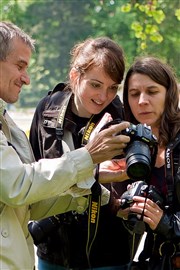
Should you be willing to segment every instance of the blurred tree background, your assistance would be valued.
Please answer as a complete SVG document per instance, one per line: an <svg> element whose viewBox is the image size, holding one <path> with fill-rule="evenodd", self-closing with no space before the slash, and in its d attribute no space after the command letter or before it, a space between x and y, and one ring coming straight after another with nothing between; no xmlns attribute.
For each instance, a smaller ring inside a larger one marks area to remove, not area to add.
<svg viewBox="0 0 180 270"><path fill-rule="evenodd" d="M131 64L135 57L142 55L151 55L159 57L169 63L174 69L180 82L180 0L96 0L0 0L0 19L11 21L21 27L33 37L36 41L36 52L33 56L29 70L31 78L31 85L25 87L21 94L18 107L35 107L40 99L42 97L59 82L66 81L68 78L70 55L70 51L74 44L83 40L88 37L108 36L117 42L123 47L126 57L126 69Z"/></svg>

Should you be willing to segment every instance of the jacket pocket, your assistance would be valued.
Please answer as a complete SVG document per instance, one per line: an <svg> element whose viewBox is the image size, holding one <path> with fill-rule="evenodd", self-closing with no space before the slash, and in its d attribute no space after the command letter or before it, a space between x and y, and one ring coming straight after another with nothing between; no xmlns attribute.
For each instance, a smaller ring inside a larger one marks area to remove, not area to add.
<svg viewBox="0 0 180 270"><path fill-rule="evenodd" d="M43 116L41 128L41 133L43 157L46 158L53 158L58 157L62 155L61 143L57 138L56 133L57 119L58 115L58 111L52 111L46 110L48 111L44 111Z"/></svg>

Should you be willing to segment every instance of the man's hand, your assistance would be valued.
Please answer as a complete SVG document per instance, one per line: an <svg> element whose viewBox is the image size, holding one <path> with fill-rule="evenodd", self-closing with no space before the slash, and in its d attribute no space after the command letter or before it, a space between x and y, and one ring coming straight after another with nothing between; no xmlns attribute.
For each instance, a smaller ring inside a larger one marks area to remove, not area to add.
<svg viewBox="0 0 180 270"><path fill-rule="evenodd" d="M118 134L123 130L129 127L130 123L128 122L122 122L122 123L115 125L113 125L106 129L100 132L85 146L92 158L94 164L98 164L102 162L107 160L111 160L114 157L123 154L123 150L127 145L127 144L130 140L130 136L120 135L116 135Z"/></svg>

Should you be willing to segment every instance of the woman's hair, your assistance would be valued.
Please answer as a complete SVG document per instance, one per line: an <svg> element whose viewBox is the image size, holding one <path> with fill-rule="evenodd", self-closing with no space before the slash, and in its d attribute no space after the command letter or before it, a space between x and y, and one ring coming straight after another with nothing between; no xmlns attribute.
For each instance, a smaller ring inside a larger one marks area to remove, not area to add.
<svg viewBox="0 0 180 270"><path fill-rule="evenodd" d="M88 70L89 70L95 66L98 67L102 67L105 71L110 77L111 79L119 84L122 82L124 74L125 68L124 57L122 48L116 43L108 37L100 37L96 38L87 38L84 42L76 44L71 51L71 68L75 68L82 74Z"/></svg>
<svg viewBox="0 0 180 270"><path fill-rule="evenodd" d="M149 76L152 80L161 85L165 87L167 91L166 94L164 110L160 123L159 134L159 141L160 145L166 146L170 141L174 139L178 131L180 131L180 111L178 107L179 97L179 92L176 77L171 67L165 63L158 59L153 57L142 57L137 59L133 64L128 71L124 83L123 95L123 99L125 114L125 119L137 125L137 121L133 115L129 105L128 98L128 86L130 77L134 74L137 73L143 74Z"/></svg>
<svg viewBox="0 0 180 270"><path fill-rule="evenodd" d="M0 61L5 61L10 52L13 50L13 41L15 38L19 38L20 39L28 46L29 46L32 51L36 50L35 49L34 44L35 46L35 41L27 34L21 29L14 24L10 22L0 22Z"/></svg>

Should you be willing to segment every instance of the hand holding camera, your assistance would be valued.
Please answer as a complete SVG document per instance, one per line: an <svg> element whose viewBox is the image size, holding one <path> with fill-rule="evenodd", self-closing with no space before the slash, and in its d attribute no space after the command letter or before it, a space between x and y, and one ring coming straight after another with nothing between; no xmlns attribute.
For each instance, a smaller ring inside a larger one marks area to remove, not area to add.
<svg viewBox="0 0 180 270"><path fill-rule="evenodd" d="M122 194L121 199L121 203L120 208L123 209L130 208L130 213L129 211L128 219L131 223L131 225L135 225L137 221L141 219L142 218L150 227L150 228L154 230L159 222L162 216L164 207L164 201L161 195L156 189L153 185L148 185L143 181L137 181L133 183L132 183L128 190Z"/></svg>
<svg viewBox="0 0 180 270"><path fill-rule="evenodd" d="M149 185L149 186L143 181L137 181L133 183L132 183L126 192L123 193L121 197L121 208L124 209L130 207L131 205L134 201L133 197L135 196L139 196L150 199L157 204L162 208L163 208L163 200L160 194L153 185Z"/></svg>
<svg viewBox="0 0 180 270"><path fill-rule="evenodd" d="M138 197L134 197L134 202L132 206L130 208L129 218L131 219L132 218L131 215L137 219L138 221L141 220L149 226L152 230L155 230L159 223L164 213L164 211L157 203L152 200L148 198L147 199L143 197L139 196Z"/></svg>

